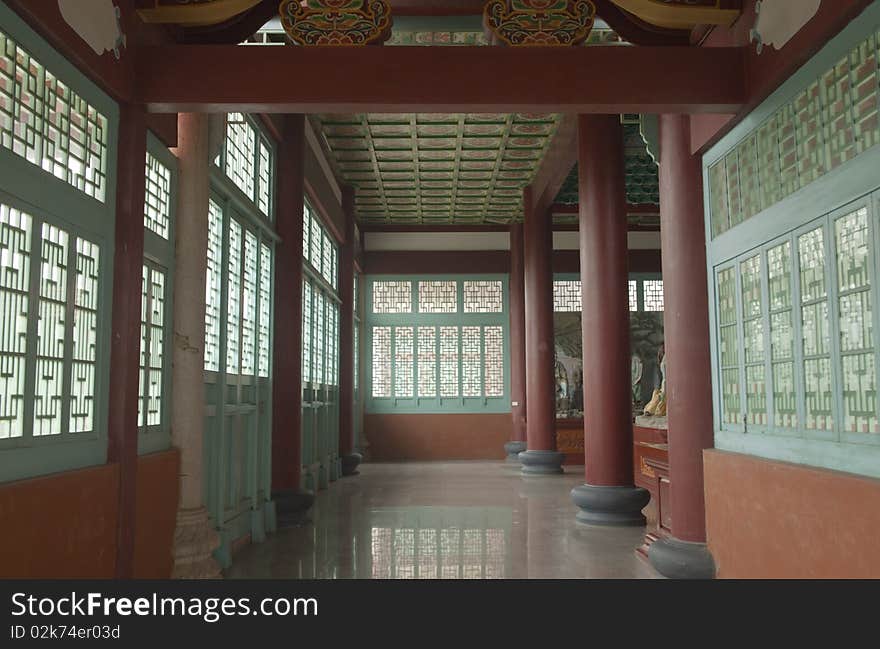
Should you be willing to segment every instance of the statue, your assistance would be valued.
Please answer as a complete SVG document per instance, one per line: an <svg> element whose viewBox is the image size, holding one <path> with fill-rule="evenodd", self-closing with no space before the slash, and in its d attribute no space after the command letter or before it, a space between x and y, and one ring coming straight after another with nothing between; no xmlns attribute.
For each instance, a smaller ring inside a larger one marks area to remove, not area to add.
<svg viewBox="0 0 880 649"><path fill-rule="evenodd" d="M644 366L640 356L636 353L633 353L631 359L631 373L632 395L633 404L636 405L640 404L642 400L642 388L641 383L643 375Z"/></svg>
<svg viewBox="0 0 880 649"><path fill-rule="evenodd" d="M659 348L657 357L660 376L659 386L654 388L651 401L645 406L643 415L648 416L666 416L667 409L666 390L666 378L665 347L662 343Z"/></svg>

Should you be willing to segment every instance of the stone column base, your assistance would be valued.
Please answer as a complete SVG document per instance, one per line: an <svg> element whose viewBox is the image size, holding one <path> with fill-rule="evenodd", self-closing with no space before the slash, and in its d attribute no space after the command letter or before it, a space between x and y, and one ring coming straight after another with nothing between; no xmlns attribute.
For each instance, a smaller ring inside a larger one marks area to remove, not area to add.
<svg viewBox="0 0 880 649"><path fill-rule="evenodd" d="M519 454L527 450L527 444L523 441L510 441L504 444L504 449L506 453L506 461L519 464L520 463Z"/></svg>
<svg viewBox="0 0 880 649"><path fill-rule="evenodd" d="M527 450L522 452L518 456L519 460L522 464L521 472L525 475L556 475L565 473L562 466L565 457L564 453L556 451L538 450Z"/></svg>
<svg viewBox="0 0 880 649"><path fill-rule="evenodd" d="M309 490L287 490L274 492L271 497L275 504L276 518L278 529L294 526L306 521L308 511L315 502L315 494Z"/></svg>
<svg viewBox="0 0 880 649"><path fill-rule="evenodd" d="M705 543L699 543L682 541L672 537L667 537L656 541L649 546L648 557L651 564L661 575L671 579L713 579L715 575L715 566L713 558Z"/></svg>
<svg viewBox="0 0 880 649"><path fill-rule="evenodd" d="M341 456L342 476L349 476L358 474L357 468L362 461L363 458L361 454L357 453L351 453L353 454Z"/></svg>
<svg viewBox="0 0 880 649"><path fill-rule="evenodd" d="M647 490L632 486L596 486L585 484L574 488L571 492L572 500L580 509L576 517L578 522L592 525L613 526L642 526L646 524L645 516L640 512L650 500L650 494Z"/></svg>
<svg viewBox="0 0 880 649"><path fill-rule="evenodd" d="M215 579L222 578L220 566L213 556L213 551L220 546L220 538L206 509L203 507L195 509L180 509L177 514L173 551L172 579Z"/></svg>

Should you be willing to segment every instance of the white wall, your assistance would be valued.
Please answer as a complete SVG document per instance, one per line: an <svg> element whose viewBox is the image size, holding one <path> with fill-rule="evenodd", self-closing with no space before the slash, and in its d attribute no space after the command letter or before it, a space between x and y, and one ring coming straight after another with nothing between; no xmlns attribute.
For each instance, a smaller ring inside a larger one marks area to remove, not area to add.
<svg viewBox="0 0 880 649"><path fill-rule="evenodd" d="M504 232L368 232L364 234L365 251L422 250L510 250L509 234ZM629 232L628 239L630 249L660 249L660 232ZM578 231L565 231L553 233L554 250L578 250Z"/></svg>

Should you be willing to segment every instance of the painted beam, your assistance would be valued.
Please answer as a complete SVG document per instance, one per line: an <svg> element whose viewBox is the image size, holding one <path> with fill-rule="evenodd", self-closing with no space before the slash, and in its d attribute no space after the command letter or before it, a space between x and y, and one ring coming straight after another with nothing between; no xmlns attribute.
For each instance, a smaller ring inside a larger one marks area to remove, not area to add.
<svg viewBox="0 0 880 649"><path fill-rule="evenodd" d="M139 98L153 112L207 111L281 112L290 113L383 111L388 112L508 112L623 113L734 113L746 99L741 48L640 47L601 46L578 48L395 47L341 48L202 46L181 46L140 49L135 87Z"/></svg>

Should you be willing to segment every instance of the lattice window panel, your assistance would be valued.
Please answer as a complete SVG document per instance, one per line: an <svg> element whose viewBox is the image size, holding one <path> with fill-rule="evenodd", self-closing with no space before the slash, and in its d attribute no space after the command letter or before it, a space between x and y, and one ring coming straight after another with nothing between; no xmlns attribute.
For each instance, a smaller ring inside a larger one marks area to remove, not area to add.
<svg viewBox="0 0 880 649"><path fill-rule="evenodd" d="M503 326L485 326L484 331L484 358L485 380L485 397L500 397L504 395L504 349Z"/></svg>
<svg viewBox="0 0 880 649"><path fill-rule="evenodd" d="M302 229L303 233L302 240L302 254L304 259L309 260L311 251L310 246L311 218L310 209L307 202L304 202L302 221Z"/></svg>
<svg viewBox="0 0 880 649"><path fill-rule="evenodd" d="M419 281L418 286L419 313L456 313L458 309L457 281Z"/></svg>
<svg viewBox="0 0 880 649"><path fill-rule="evenodd" d="M628 280L628 296L629 308L630 312L637 312L639 307L638 304L638 281L632 280Z"/></svg>
<svg viewBox="0 0 880 649"><path fill-rule="evenodd" d="M878 63L878 35L872 35L823 73L743 139L733 152L709 168L710 210L713 238L756 213L760 197L760 209L766 209L880 142L880 67ZM752 140L756 149L756 169L752 170Z"/></svg>
<svg viewBox="0 0 880 649"><path fill-rule="evenodd" d="M31 216L0 203L0 306L3 325L0 329L0 383L5 389L0 395L0 439L21 437L25 435L24 404L32 388L34 408L31 433L35 437L57 436L66 433L92 432L95 428L95 413L100 277L100 247L82 238L73 238L66 231L47 223L39 224L38 253L30 248L35 224ZM28 320L36 318L34 387L25 386ZM38 272L36 310L29 302L31 272Z"/></svg>
<svg viewBox="0 0 880 649"><path fill-rule="evenodd" d="M440 397L445 398L454 398L460 396L459 365L459 328L455 326L441 326L440 331Z"/></svg>
<svg viewBox="0 0 880 649"><path fill-rule="evenodd" d="M257 237L250 231L246 231L244 243L243 296L241 328L241 374L250 376L255 374L256 366L257 295L257 281L258 245Z"/></svg>
<svg viewBox="0 0 880 649"><path fill-rule="evenodd" d="M708 174L710 201L711 225L713 238L730 229L730 221L727 190L727 173L725 159L721 160L709 167ZM775 136L773 140L775 153L777 151L775 147Z"/></svg>
<svg viewBox="0 0 880 649"><path fill-rule="evenodd" d="M313 342L315 351L314 358L314 381L319 384L325 384L325 356L327 332L326 325L326 299L322 291L316 289L314 293L315 309L315 332Z"/></svg>
<svg viewBox="0 0 880 649"><path fill-rule="evenodd" d="M0 330L0 439L23 437L24 431L25 375L28 319L32 309L29 298L32 220L30 216L6 205L0 204L0 316L4 325Z"/></svg>
<svg viewBox="0 0 880 649"><path fill-rule="evenodd" d="M553 282L554 312L582 312L582 303L581 280L558 280Z"/></svg>
<svg viewBox="0 0 880 649"><path fill-rule="evenodd" d="M380 326L372 328L372 348L371 353L372 397L376 398L391 397L391 327Z"/></svg>
<svg viewBox="0 0 880 649"><path fill-rule="evenodd" d="M837 270L842 385L843 397L843 430L848 432L867 433L878 433L877 400L875 358L871 296L868 213L866 207L837 219L834 223Z"/></svg>
<svg viewBox="0 0 880 649"><path fill-rule="evenodd" d="M740 263L741 295L743 314L744 350L746 385L746 421L752 425L766 426L768 422L768 415L766 397L764 330L763 311L763 301L761 284L762 272L761 256L757 255Z"/></svg>
<svg viewBox="0 0 880 649"><path fill-rule="evenodd" d="M724 423L735 424L740 422L741 402L739 368L738 323L736 289L737 291L736 268L731 267L718 272L716 289L719 305L719 331L722 407L722 418Z"/></svg>
<svg viewBox="0 0 880 649"><path fill-rule="evenodd" d="M503 285L501 281L484 281L463 281L464 313L503 313Z"/></svg>
<svg viewBox="0 0 880 649"><path fill-rule="evenodd" d="M12 39L0 30L0 143L5 148L97 200L104 203L106 196L108 144L108 120L104 115L55 76Z"/></svg>
<svg viewBox="0 0 880 649"><path fill-rule="evenodd" d="M465 326L461 328L462 352L462 397L482 397L482 369L481 328L477 326Z"/></svg>
<svg viewBox="0 0 880 649"><path fill-rule="evenodd" d="M338 249L334 244L331 249L331 262L330 283L333 289L336 290L338 289Z"/></svg>
<svg viewBox="0 0 880 649"><path fill-rule="evenodd" d="M645 280L643 283L643 309L647 312L662 312L664 308L663 280Z"/></svg>
<svg viewBox="0 0 880 649"><path fill-rule="evenodd" d="M310 260L313 267L320 272L322 260L322 249L323 235L322 228L317 218L315 218L314 214L310 214L310 245L311 249Z"/></svg>
<svg viewBox="0 0 880 649"><path fill-rule="evenodd" d="M302 368L302 378L304 383L310 383L312 380L312 334L313 312L312 299L313 293L311 284L308 280L304 280L302 289L303 291L303 319Z"/></svg>
<svg viewBox="0 0 880 649"><path fill-rule="evenodd" d="M770 319L770 347L773 421L776 428L792 428L797 426L797 394L794 369L794 342L792 290L792 268L791 245L789 241L768 250L767 255Z"/></svg>
<svg viewBox="0 0 880 649"><path fill-rule="evenodd" d="M142 270L140 337L139 371L138 406L138 427L144 427L144 414L147 408L146 400L146 367L149 356L149 346L148 319L150 292L148 287L150 280L150 267L143 265Z"/></svg>
<svg viewBox="0 0 880 649"><path fill-rule="evenodd" d="M333 261L333 245L326 232L322 232L323 244L323 254L321 264L321 274L328 283L335 288Z"/></svg>
<svg viewBox="0 0 880 649"><path fill-rule="evenodd" d="M328 375L327 384L334 386L338 386L338 326L339 312L337 304L328 300L328 315L329 319L328 334Z"/></svg>
<svg viewBox="0 0 880 649"><path fill-rule="evenodd" d="M418 341L418 356L417 360L418 372L418 398L435 398L437 394L437 326L420 326L417 331Z"/></svg>
<svg viewBox="0 0 880 649"><path fill-rule="evenodd" d="M412 312L412 281L374 281L372 287L372 312L378 314L399 314Z"/></svg>
<svg viewBox="0 0 880 649"><path fill-rule="evenodd" d="M152 266L144 265L142 269L142 303L140 380L138 422L139 427L147 426L152 427L162 425L163 386L163 374L165 366L164 324L165 314L166 276L164 272Z"/></svg>
<svg viewBox="0 0 880 649"><path fill-rule="evenodd" d="M824 249L824 228L820 227L798 237L798 246L801 286L801 310L806 406L806 424L807 429L832 430L833 396L831 380L831 358L830 324L826 277L826 259Z"/></svg>
<svg viewBox="0 0 880 649"><path fill-rule="evenodd" d="M399 398L410 398L414 396L413 355L414 339L414 328L410 326L394 327L394 397Z"/></svg>
<svg viewBox="0 0 880 649"><path fill-rule="evenodd" d="M223 269L222 248L223 216L222 208L212 200L209 201L206 286L205 347L205 370L217 372L220 368L221 286L221 281Z"/></svg>
<svg viewBox="0 0 880 649"><path fill-rule="evenodd" d="M144 223L145 227L164 239L169 240L171 209L171 171L155 157L147 151L146 157L145 204Z"/></svg>
<svg viewBox="0 0 880 649"><path fill-rule="evenodd" d="M242 250L242 226L236 221L230 218L228 234L227 296L226 357L226 374L238 374L240 370L241 344L241 322L242 290L241 272Z"/></svg>
<svg viewBox="0 0 880 649"><path fill-rule="evenodd" d="M261 139L259 145L259 172L258 185L257 206L264 215L271 216L271 189L272 167L273 163L270 149L266 145Z"/></svg>
<svg viewBox="0 0 880 649"><path fill-rule="evenodd" d="M41 234L41 273L39 285L39 311L33 436L57 435L63 433L62 404L64 390L63 381L68 294L67 277L69 270L69 237L65 231L44 223Z"/></svg>
<svg viewBox="0 0 880 649"><path fill-rule="evenodd" d="M259 310L258 373L259 377L268 377L269 373L271 348L270 343L271 311L272 287L271 277L272 269L272 249L268 246L261 243L260 250Z"/></svg>
<svg viewBox="0 0 880 649"><path fill-rule="evenodd" d="M360 323L356 321L353 331L353 368L354 372L353 377L353 387L355 402L359 402L360 388Z"/></svg>
<svg viewBox="0 0 880 649"><path fill-rule="evenodd" d="M243 114L239 113L229 113L227 120L227 124L225 145L224 168L226 174L239 189L252 201L255 197L255 152L257 133Z"/></svg>

